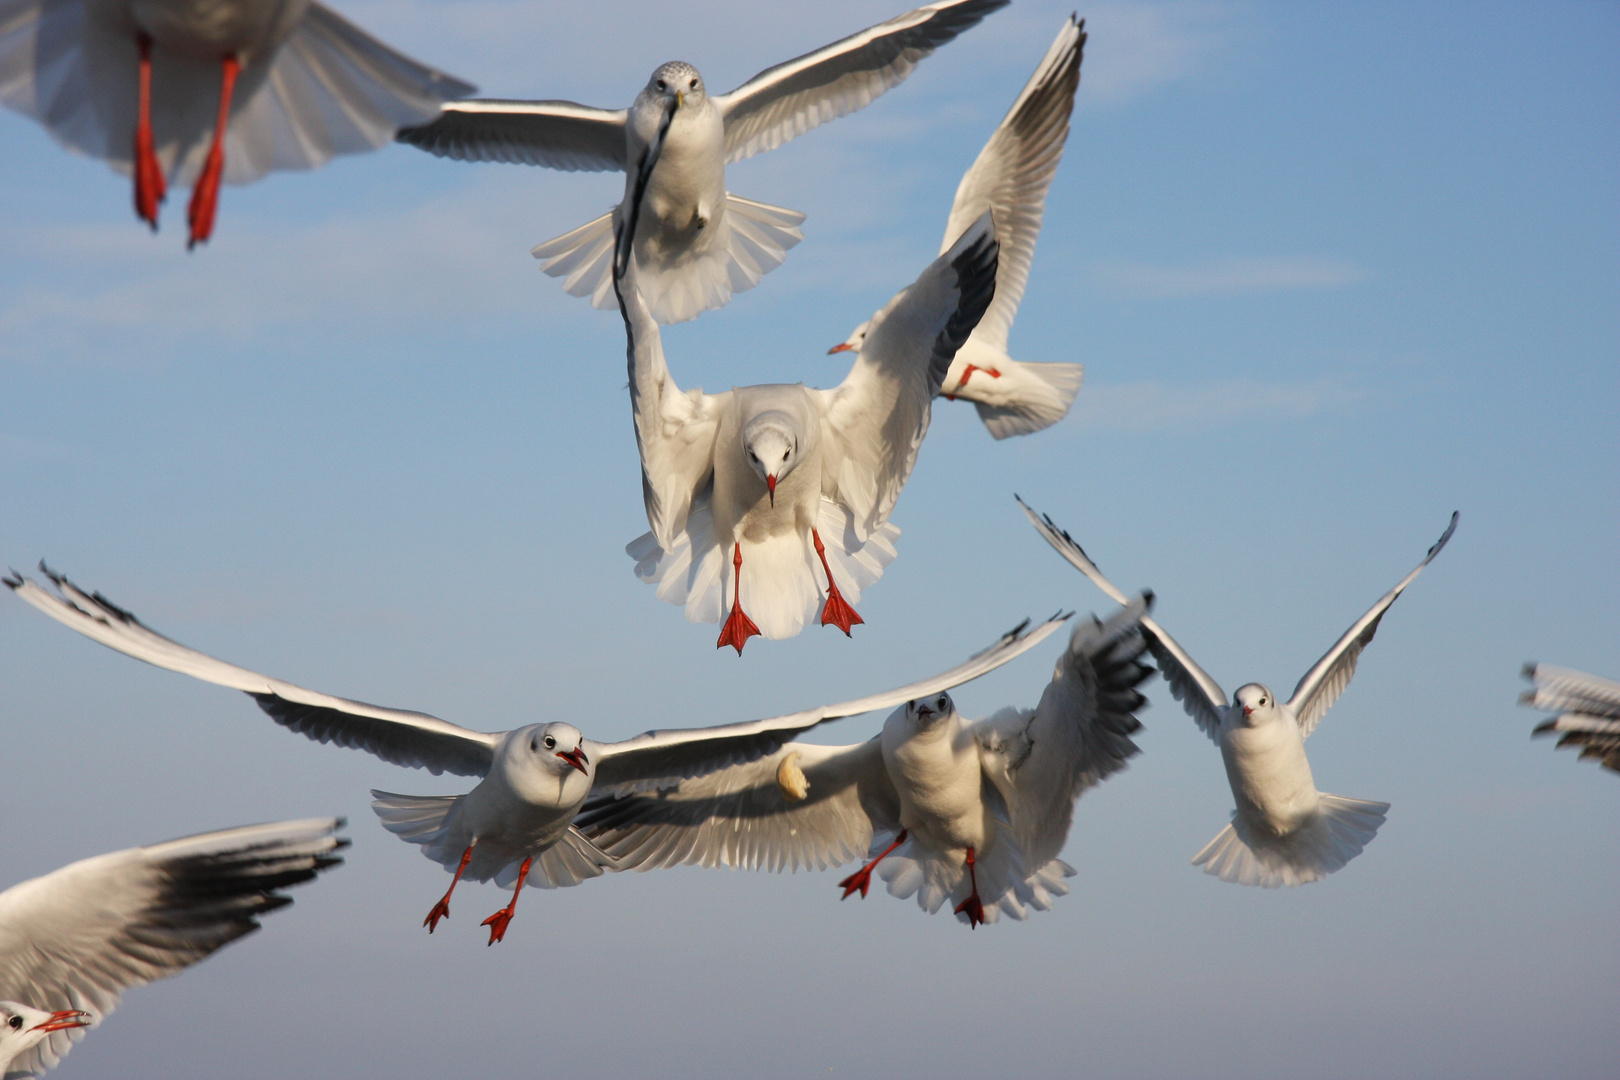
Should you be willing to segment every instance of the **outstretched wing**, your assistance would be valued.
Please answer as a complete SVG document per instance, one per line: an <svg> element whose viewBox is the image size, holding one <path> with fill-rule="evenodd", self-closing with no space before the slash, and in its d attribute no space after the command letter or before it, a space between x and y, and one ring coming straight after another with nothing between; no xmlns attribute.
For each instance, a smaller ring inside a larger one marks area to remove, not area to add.
<svg viewBox="0 0 1620 1080"><path fill-rule="evenodd" d="M1595 759L1606 768L1620 773L1620 683L1571 669L1541 664L1526 664L1522 674L1534 683L1534 690L1523 692L1519 702L1534 708L1558 712L1557 716L1538 725L1532 734L1559 733L1557 747L1580 746L1582 759Z"/></svg>
<svg viewBox="0 0 1620 1080"><path fill-rule="evenodd" d="M597 761L595 791L620 793L671 786L675 780L698 776L726 766L750 762L779 749L793 737L823 722L887 708L957 686L990 672L1027 651L1057 629L1069 616L1060 614L1031 629L1027 620L963 663L931 677L878 694L772 718L707 728L656 730L617 743L595 744L591 756Z"/></svg>
<svg viewBox="0 0 1620 1080"><path fill-rule="evenodd" d="M464 161L484 161L534 165L569 171L623 171L626 167L626 110L602 110L566 101L536 101L473 99L447 103L439 117L429 124L401 129L395 138L439 156Z"/></svg>
<svg viewBox="0 0 1620 1080"><path fill-rule="evenodd" d="M762 71L737 89L714 99L724 119L726 160L731 163L774 148L819 125L864 107L907 77L921 60L1010 0L949 0L921 7L805 55Z"/></svg>
<svg viewBox="0 0 1620 1080"><path fill-rule="evenodd" d="M59 590L59 597L19 575L0 579L25 601L68 627L115 650L153 665L247 693L278 723L319 742L360 749L393 764L469 776L484 776L492 761L497 735L473 731L423 713L381 707L324 694L241 668L174 642L143 625L134 615L97 594L87 594L41 563L41 569Z"/></svg>
<svg viewBox="0 0 1620 1080"><path fill-rule="evenodd" d="M124 990L175 974L259 927L258 917L292 902L279 890L308 881L343 861L335 854L349 842L333 835L342 820L326 818L282 822L220 831L86 859L0 892L0 997L49 1011L76 1009L93 1013L96 1024L116 1007ZM7 1075L33 1075L55 1066L85 1029L60 1030L12 1062Z"/></svg>
<svg viewBox="0 0 1620 1080"><path fill-rule="evenodd" d="M670 551L686 525L694 499L712 484L715 444L721 415L732 394L706 395L699 389L682 393L670 374L662 348L660 331L636 283L638 274L635 258L625 253L623 276L613 279L626 331L630 397L641 463L644 502L651 531L663 550Z"/></svg>
<svg viewBox="0 0 1620 1080"><path fill-rule="evenodd" d="M1174 698L1182 702L1187 713L1210 739L1218 744L1222 711L1228 706L1224 690L1150 617L1144 614L1140 622L1145 639ZM1129 598L1108 580L1067 532L1058 528L1048 516L1040 515L1015 495L1016 499L1039 533L1066 559L1111 598L1122 604L1129 604Z"/></svg>
<svg viewBox="0 0 1620 1080"><path fill-rule="evenodd" d="M954 356L981 319L995 293L998 251L993 222L987 212L874 318L849 374L837 388L823 392L823 493L844 503L853 512L856 535L862 540L887 520L909 475L930 422L932 399L940 388Z"/></svg>
<svg viewBox="0 0 1620 1080"><path fill-rule="evenodd" d="M1093 617L1079 622L1035 711L1007 709L973 726L984 773L1001 795L1029 870L1056 858L1066 842L1077 797L1123 767L1139 750L1129 737L1142 726L1133 714L1147 704L1137 688L1154 670L1139 661L1146 647L1138 622L1151 605L1151 595L1144 594L1103 622Z"/></svg>
<svg viewBox="0 0 1620 1080"><path fill-rule="evenodd" d="M1013 106L959 184L941 247L942 253L988 209L993 215L1001 248L994 301L974 333L1005 351L1008 335L1024 291L1044 213L1044 200L1063 153L1080 72L1085 35L1082 23L1070 16Z"/></svg>
<svg viewBox="0 0 1620 1080"><path fill-rule="evenodd" d="M1454 512L1443 534L1417 566L1346 631L1334 645L1300 680L1286 706L1294 714L1303 738L1308 736L1352 679L1361 652L1373 638L1383 615L1403 591L1444 547L1454 531L1459 513Z"/></svg>
<svg viewBox="0 0 1620 1080"><path fill-rule="evenodd" d="M875 740L841 748L789 742L765 757L685 780L673 789L618 797L597 790L586 802L574 823L624 867L645 870L682 864L773 870L822 869L861 857L869 847L875 831L898 831L899 802L882 761L880 741Z"/></svg>

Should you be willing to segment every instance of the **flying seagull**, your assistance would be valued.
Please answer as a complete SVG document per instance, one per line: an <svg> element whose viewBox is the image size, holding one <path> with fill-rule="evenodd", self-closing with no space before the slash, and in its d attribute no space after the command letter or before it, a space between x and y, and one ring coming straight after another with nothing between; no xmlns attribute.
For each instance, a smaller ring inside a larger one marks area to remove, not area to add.
<svg viewBox="0 0 1620 1080"><path fill-rule="evenodd" d="M1533 731L1534 735L1558 733L1558 747L1579 746L1581 759L1595 759L1606 769L1620 773L1620 683L1571 669L1528 662L1521 673L1534 684L1534 689L1521 694L1520 703L1538 709L1555 712L1559 715L1538 725Z"/></svg>
<svg viewBox="0 0 1620 1080"><path fill-rule="evenodd" d="M136 213L155 230L168 183L191 183L189 247L207 240L212 233L220 182L247 183L272 170L314 168L337 154L371 150L389 142L400 127L432 120L446 100L472 94L475 87L404 57L315 0L0 0L0 102L41 121L59 142L133 174Z"/></svg>
<svg viewBox="0 0 1620 1080"><path fill-rule="evenodd" d="M1006 708L977 723L962 719L948 693L919 697L892 712L878 737L852 747L788 743L772 754L655 791L592 794L576 823L625 867L644 871L683 863L744 869L820 869L871 856L862 868L839 883L843 896L866 895L875 869L896 897L916 896L922 909L933 914L949 899L958 918L973 928L1005 914L1022 921L1031 909L1046 911L1075 870L1057 858L1067 839L1076 800L1084 791L1121 769L1138 750L1129 737L1141 726L1132 714L1146 703L1135 689L1153 670L1137 662L1146 647L1136 625L1151 600L1144 596L1106 621L1081 620L1036 709Z"/></svg>
<svg viewBox="0 0 1620 1080"><path fill-rule="evenodd" d="M1219 746L1237 807L1230 823L1191 861L1224 881L1269 888L1313 882L1343 867L1373 839L1390 805L1318 792L1302 744L1353 678L1359 657L1389 607L1450 539L1459 516L1454 512L1445 531L1419 565L1369 609L1299 681L1289 701L1281 703L1267 686L1252 682L1239 687L1231 704L1220 686L1149 616L1141 621L1146 640L1172 692L1202 731ZM1068 534L1018 500L1041 536L1106 594L1120 601L1123 596Z"/></svg>
<svg viewBox="0 0 1620 1080"><path fill-rule="evenodd" d="M629 109L605 110L565 101L470 100L452 104L435 122L402 131L397 138L438 155L461 160L521 163L573 171L624 171L627 175L622 202L606 215L532 249L547 274L562 278L569 294L590 297L598 309L615 306L611 283L615 234L641 190L640 223L632 234L648 308L658 323L686 321L757 284L800 239L804 214L732 195L725 188L725 166L777 147L821 124L862 108L907 77L923 59L1009 0L946 0L910 11L820 49L764 70L730 93L711 97L695 67L675 60L656 69Z"/></svg>
<svg viewBox="0 0 1620 1080"><path fill-rule="evenodd" d="M570 823L593 788L626 791L673 782L769 754L796 735L826 721L859 714L938 692L992 671L1047 637L1067 616L1056 617L1031 630L1027 621L969 660L939 675L888 692L772 718L700 729L657 729L620 742L597 743L566 722L535 723L504 732L476 732L422 713L386 708L319 693L218 660L161 636L97 593L91 596L42 566L60 596L18 576L3 579L21 598L67 626L114 649L154 665L248 693L277 723L315 740L364 750L392 764L481 778L467 795L421 797L374 791L373 809L386 827L454 874L450 887L423 920L430 933L448 913L450 896L463 876L512 889L511 902L485 920L491 944L502 939L524 883L549 888L576 885L618 864Z"/></svg>
<svg viewBox="0 0 1620 1080"><path fill-rule="evenodd" d="M1086 36L1083 23L1070 16L1003 121L960 182L949 217L941 250L948 249L964 229L987 210L992 211L1001 248L995 299L976 329L956 354L938 393L950 400L972 400L987 430L998 440L1042 430L1065 417L1082 382L1084 367L1077 363L1016 361L1007 356L1007 339L1025 288L1048 190L1060 160L1068 131ZM868 320L828 353L859 350L872 323Z"/></svg>
<svg viewBox="0 0 1620 1080"><path fill-rule="evenodd" d="M281 892L343 862L335 853L349 844L334 835L342 819L322 818L241 827L95 856L0 892L0 1076L35 1076L55 1066L84 1033L117 1007L122 991L177 973L260 927L258 917L293 902Z"/></svg>
<svg viewBox="0 0 1620 1080"><path fill-rule="evenodd" d="M988 212L873 319L873 329L844 382L829 391L784 384L746 386L715 395L676 387L665 361L659 331L639 289L639 262L626 247L620 301L628 341L629 381L650 531L626 546L642 581L658 585L658 599L684 605L688 620L723 624L716 647L733 646L740 655L748 637L788 638L817 618L846 632L862 620L852 606L895 556L893 541L900 531L888 521L929 425L931 401L954 355L985 311L994 293L997 247Z"/></svg>

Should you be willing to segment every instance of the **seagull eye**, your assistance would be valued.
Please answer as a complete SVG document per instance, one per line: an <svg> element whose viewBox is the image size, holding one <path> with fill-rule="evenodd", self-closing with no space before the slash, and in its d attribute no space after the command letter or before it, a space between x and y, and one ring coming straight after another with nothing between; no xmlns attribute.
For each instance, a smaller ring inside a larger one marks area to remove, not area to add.
<svg viewBox="0 0 1620 1080"><path fill-rule="evenodd" d="M788 460L789 455L789 451L784 451L782 458L784 462Z"/></svg>
<svg viewBox="0 0 1620 1080"><path fill-rule="evenodd" d="M689 88L696 89L698 82L696 78L690 79Z"/></svg>
<svg viewBox="0 0 1620 1080"><path fill-rule="evenodd" d="M554 749L556 745L556 739L549 735L544 738L544 744L547 749Z"/></svg>
<svg viewBox="0 0 1620 1080"><path fill-rule="evenodd" d="M8 1022L9 1026L13 1029L19 1029L22 1025L22 1017L19 1015L13 1015Z"/></svg>
<svg viewBox="0 0 1620 1080"><path fill-rule="evenodd" d="M663 90L667 89L667 85L665 80L659 79L656 84L659 90Z"/></svg>

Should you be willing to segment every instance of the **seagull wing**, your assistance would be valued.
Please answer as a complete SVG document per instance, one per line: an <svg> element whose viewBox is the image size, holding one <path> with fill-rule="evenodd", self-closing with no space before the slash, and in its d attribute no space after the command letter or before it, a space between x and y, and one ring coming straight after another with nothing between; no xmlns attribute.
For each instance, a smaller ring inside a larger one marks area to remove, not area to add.
<svg viewBox="0 0 1620 1080"><path fill-rule="evenodd" d="M316 692L227 663L174 642L145 626L132 614L97 594L87 594L41 563L41 569L61 593L58 597L21 575L1 579L21 598L64 625L113 649L156 666L248 693L277 723L314 740L363 750L393 764L467 776L484 776L492 762L497 735L469 730L423 713L386 708Z"/></svg>
<svg viewBox="0 0 1620 1080"><path fill-rule="evenodd" d="M660 329L651 315L636 283L638 272L634 257L626 258L624 277L615 279L614 285L626 331L630 397L641 461L644 502L652 534L665 551L671 550L686 524L694 499L712 484L715 448L720 418L732 394L706 395L699 389L683 393L673 381L663 353Z"/></svg>
<svg viewBox="0 0 1620 1080"><path fill-rule="evenodd" d="M328 817L238 828L92 857L0 892L0 997L48 1010L79 1009L93 1013L97 1023L117 1006L122 991L176 973L259 927L258 917L292 902L279 890L305 882L342 861L335 853L349 843L332 835L342 821ZM85 1029L59 1030L12 1063L7 1076L34 1075L55 1066Z"/></svg>
<svg viewBox="0 0 1620 1080"><path fill-rule="evenodd" d="M1082 25L1071 15L1005 118L959 184L941 247L942 253L987 210L992 211L1001 248L994 301L976 330L976 335L1005 351L1009 332L1023 294L1043 216L1045 198L1063 152L1079 78L1085 35Z"/></svg>
<svg viewBox="0 0 1620 1080"><path fill-rule="evenodd" d="M1146 641L1174 698L1182 702L1187 713L1210 739L1218 744L1222 712L1229 706L1224 691L1152 618L1144 614L1140 621ZM1129 604L1129 598L1108 580L1067 532L1058 528L1048 516L1038 514L1019 498L1015 497L1040 534L1066 559L1111 598L1122 604Z"/></svg>
<svg viewBox="0 0 1620 1080"><path fill-rule="evenodd" d="M1027 651L1057 629L1069 616L1060 614L1031 629L1027 620L963 663L931 677L878 694L777 717L708 728L656 730L616 743L594 744L591 756L596 762L595 791L623 793L672 786L675 781L696 776L728 766L752 762L779 749L793 737L824 722L887 708L968 682L999 667Z"/></svg>
<svg viewBox="0 0 1620 1080"><path fill-rule="evenodd" d="M1454 531L1459 515L1454 512L1443 534L1417 566L1347 630L1328 652L1302 677L1285 707L1295 716L1303 738L1309 736L1324 715L1351 681L1361 652L1374 636L1382 617L1402 592L1444 547Z"/></svg>
<svg viewBox="0 0 1620 1080"><path fill-rule="evenodd" d="M1606 768L1620 773L1620 683L1575 670L1542 664L1526 664L1522 674L1534 683L1535 690L1523 693L1520 704L1561 714L1538 725L1532 734L1559 733L1558 747L1581 746L1581 758L1593 758Z"/></svg>
<svg viewBox="0 0 1620 1080"><path fill-rule="evenodd" d="M823 493L851 508L857 537L861 540L885 523L911 471L931 418L931 401L940 388L954 356L981 319L995 292L998 248L990 215L986 213L944 254L938 257L911 286L899 293L873 319L850 373L837 388L823 392Z"/></svg>
<svg viewBox="0 0 1620 1080"><path fill-rule="evenodd" d="M543 166L567 171L624 171L627 157L626 110L602 110L566 101L535 101L473 99L448 102L439 117L428 124L401 129L395 138L441 157L467 161L486 161Z"/></svg>
<svg viewBox="0 0 1620 1080"><path fill-rule="evenodd" d="M774 148L819 125L858 110L906 78L921 60L1010 0L950 0L921 7L805 55L762 71L732 92L714 98L725 122L725 150L728 164Z"/></svg>
<svg viewBox="0 0 1620 1080"><path fill-rule="evenodd" d="M765 757L685 780L673 789L618 797L598 790L586 802L574 823L624 867L646 870L683 864L769 870L825 868L861 857L869 848L875 831L899 831L899 802L882 760L880 740L842 748L789 742ZM791 793L779 779L785 763L806 781L808 790Z"/></svg>

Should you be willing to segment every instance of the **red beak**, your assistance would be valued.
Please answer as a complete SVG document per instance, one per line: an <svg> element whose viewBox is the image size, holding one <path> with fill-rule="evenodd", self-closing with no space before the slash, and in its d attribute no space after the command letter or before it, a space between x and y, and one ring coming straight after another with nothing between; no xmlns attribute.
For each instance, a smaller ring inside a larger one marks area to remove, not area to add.
<svg viewBox="0 0 1620 1080"><path fill-rule="evenodd" d="M583 773L588 774L588 761L582 749L577 747L569 751L556 753L556 756L564 760Z"/></svg>
<svg viewBox="0 0 1620 1080"><path fill-rule="evenodd" d="M51 1032L59 1030L89 1026L92 1018L90 1013L76 1010L54 1011L47 1020L36 1026L33 1030L45 1032Z"/></svg>
<svg viewBox="0 0 1620 1080"><path fill-rule="evenodd" d="M841 343L828 350L828 355L846 351L854 351L854 347L846 343Z"/></svg>
<svg viewBox="0 0 1620 1080"><path fill-rule="evenodd" d="M774 507L774 492L778 478L774 475L766 475L766 481L771 505Z"/></svg>
<svg viewBox="0 0 1620 1080"><path fill-rule="evenodd" d="M1242 709L1243 716L1247 718L1251 715L1253 710L1252 707L1246 706Z"/></svg>

